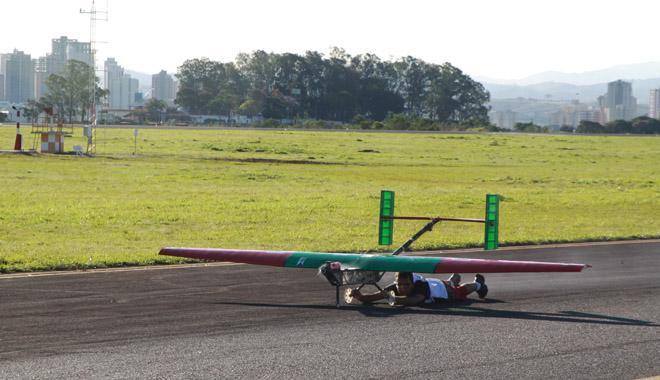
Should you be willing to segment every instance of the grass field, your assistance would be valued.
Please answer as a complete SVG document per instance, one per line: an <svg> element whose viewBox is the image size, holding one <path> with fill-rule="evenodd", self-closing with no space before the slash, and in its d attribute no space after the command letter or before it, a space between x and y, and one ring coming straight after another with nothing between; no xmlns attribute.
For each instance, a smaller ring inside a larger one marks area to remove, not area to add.
<svg viewBox="0 0 660 380"><path fill-rule="evenodd" d="M485 134L479 135L362 133L354 132L140 130L137 155L133 155L133 129L99 131L98 156L93 158L58 155L0 155L0 272L145 264L176 261L156 255L161 246L181 246L362 252L380 249L376 244L378 204L380 189L396 190L396 214L483 218L485 193L502 193L500 235L503 244L536 243L660 236L660 137L637 137ZM475 246L482 244L483 226L474 224L444 223L415 243L415 249ZM400 244L424 224L404 221L395 225L395 244ZM0 150L13 147L14 128L0 126ZM67 148L83 142L78 129L75 136L67 140ZM33 145L28 133L26 145Z"/></svg>

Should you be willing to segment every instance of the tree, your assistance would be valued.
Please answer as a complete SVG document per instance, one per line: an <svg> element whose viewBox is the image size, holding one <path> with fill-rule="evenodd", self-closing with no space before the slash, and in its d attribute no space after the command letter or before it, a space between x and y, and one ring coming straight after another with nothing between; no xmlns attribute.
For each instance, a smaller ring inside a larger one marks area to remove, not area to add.
<svg viewBox="0 0 660 380"><path fill-rule="evenodd" d="M488 103L490 96L483 86L449 63L434 65L410 56L394 61L383 61L373 53L351 56L340 48L333 48L328 56L311 50L300 56L292 53L276 54L259 50L248 54L240 53L234 63L213 62L206 58L188 60L180 67L177 75L180 85L176 102L192 113L202 114L209 113L230 115L237 112L243 114L277 118L308 117L327 120L350 121L357 114L373 120L384 120L388 114L404 113L416 120L428 119L442 123L473 125L487 125ZM432 123L420 123L414 127L430 128Z"/></svg>
<svg viewBox="0 0 660 380"><path fill-rule="evenodd" d="M50 75L46 80L47 92L45 96L40 99L40 101L52 107L57 115L58 121L64 121L64 115L66 110L65 105L67 97L67 87L66 80L63 76L57 75Z"/></svg>
<svg viewBox="0 0 660 380"><path fill-rule="evenodd" d="M350 65L351 69L357 72L360 77L358 93L357 113L381 121L390 113L400 113L404 111L404 107L405 101L403 97L395 92L395 86L392 80L392 74L394 71L387 68L392 66L387 63L382 62L379 57L373 54L364 54L351 58Z"/></svg>
<svg viewBox="0 0 660 380"><path fill-rule="evenodd" d="M438 66L429 67L430 89L425 98L426 113L431 115L431 119L443 122L467 122L488 123L488 109L486 105L490 99L490 95L480 83L474 81L460 70L449 63Z"/></svg>
<svg viewBox="0 0 660 380"><path fill-rule="evenodd" d="M93 68L83 62L74 60L69 60L61 74L51 74L46 80L47 91L46 95L39 100L39 103L48 107L53 107L62 120L66 114L69 123L73 122L76 115L80 115L79 121L85 121L88 115L88 110L91 109L91 92L90 83L93 81L95 87L95 100L98 101L109 93L98 86L99 78L95 76Z"/></svg>
<svg viewBox="0 0 660 380"><path fill-rule="evenodd" d="M138 107L133 109L129 112L128 116L135 125L135 123L140 124L145 124L146 121L149 116L149 114L146 108L144 107Z"/></svg>
<svg viewBox="0 0 660 380"><path fill-rule="evenodd" d="M358 101L358 112L376 120L381 121L390 113L401 113L404 109L404 99L399 95L387 89L387 84L383 80L367 78L360 81L360 87Z"/></svg>
<svg viewBox="0 0 660 380"><path fill-rule="evenodd" d="M221 114L228 115L244 101L247 85L246 81L233 63L224 63L212 61L206 58L185 61L183 65L179 67L179 71L176 75L180 82L177 97L175 102L194 114Z"/></svg>
<svg viewBox="0 0 660 380"><path fill-rule="evenodd" d="M629 121L621 120L615 120L606 124L604 128L606 133L632 133L632 125Z"/></svg>
<svg viewBox="0 0 660 380"><path fill-rule="evenodd" d="M210 113L211 103L219 91L219 87L223 76L223 68L221 63L212 61L207 58L187 60L179 67L176 76L179 81L179 88L175 102L194 114L206 114Z"/></svg>
<svg viewBox="0 0 660 380"><path fill-rule="evenodd" d="M241 115L252 117L258 115L262 109L262 105L254 99L247 99L240 105L237 112Z"/></svg>
<svg viewBox="0 0 660 380"><path fill-rule="evenodd" d="M302 86L301 91L302 95L302 106L311 117L316 118L321 118L322 108L322 99L325 95L327 86L324 78L326 70L326 65L322 54L312 51L307 51L304 57L304 64L301 70L301 78Z"/></svg>
<svg viewBox="0 0 660 380"><path fill-rule="evenodd" d="M261 50L257 50L250 54L240 53L236 59L236 67L246 79L249 84L249 91L272 91L274 84L274 80L276 73L276 66L274 65L275 55L267 53Z"/></svg>
<svg viewBox="0 0 660 380"><path fill-rule="evenodd" d="M237 108L242 102L240 96L227 89L221 89L213 99L209 102L208 107L208 113L214 114L231 116L233 110Z"/></svg>
<svg viewBox="0 0 660 380"><path fill-rule="evenodd" d="M32 122L34 123L38 121L38 117L42 110L46 107L40 102L30 98L27 102L23 110L24 112L24 117L28 118Z"/></svg>
<svg viewBox="0 0 660 380"><path fill-rule="evenodd" d="M355 71L351 69L347 62L349 58L342 49L335 48L331 54L331 59L324 61L324 69L322 74L323 92L319 100L320 110L320 117L326 119L335 120L348 121L356 114L359 85L359 74Z"/></svg>
<svg viewBox="0 0 660 380"><path fill-rule="evenodd" d="M604 127L600 124L599 123L586 120L581 120L575 131L577 133L604 133L605 131Z"/></svg>
<svg viewBox="0 0 660 380"><path fill-rule="evenodd" d="M163 100L151 98L144 106L147 112L147 117L150 121L158 123L162 122L162 118L161 116L163 112L167 110L167 104Z"/></svg>
<svg viewBox="0 0 660 380"><path fill-rule="evenodd" d="M411 56L407 56L398 60L394 64L394 69L396 73L396 82L395 84L396 92L402 96L405 102L405 111L415 116L422 116L423 112L422 104L429 87L427 72L428 67L426 63L418 59Z"/></svg>
<svg viewBox="0 0 660 380"><path fill-rule="evenodd" d="M636 118L632 120L632 133L649 134L660 134L660 120L652 118L646 116L642 116Z"/></svg>
<svg viewBox="0 0 660 380"><path fill-rule="evenodd" d="M547 127L542 127L531 122L529 123L516 123L514 127L514 130L519 132L532 133L548 133L548 130L549 131Z"/></svg>

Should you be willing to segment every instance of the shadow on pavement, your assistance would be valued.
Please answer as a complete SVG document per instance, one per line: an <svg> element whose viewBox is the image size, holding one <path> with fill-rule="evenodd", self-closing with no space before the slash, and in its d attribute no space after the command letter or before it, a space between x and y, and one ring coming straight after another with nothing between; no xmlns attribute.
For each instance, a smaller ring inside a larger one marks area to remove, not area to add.
<svg viewBox="0 0 660 380"><path fill-rule="evenodd" d="M497 318L562 322L611 325L660 327L660 324L648 321L574 311L563 311L556 313L510 310L500 310L475 306L473 304L491 304L504 303L504 301L490 299L485 301L469 301L460 303L427 305L418 307L392 307L383 303L376 303L368 305L343 305L339 308L333 305L278 304L239 302L218 302L214 304L254 307L260 307L290 309L290 308L299 309L332 310L350 312L358 312L368 317L393 317L399 315L430 315L463 316L486 318Z"/></svg>

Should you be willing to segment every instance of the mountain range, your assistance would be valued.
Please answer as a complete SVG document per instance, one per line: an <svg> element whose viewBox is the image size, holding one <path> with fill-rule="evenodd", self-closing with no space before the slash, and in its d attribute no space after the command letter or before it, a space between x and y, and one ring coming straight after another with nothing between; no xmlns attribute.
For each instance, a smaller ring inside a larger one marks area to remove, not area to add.
<svg viewBox="0 0 660 380"><path fill-rule="evenodd" d="M492 99L528 98L554 100L571 100L576 99L587 103L596 101L597 97L607 92L607 83L620 79L632 82L633 94L637 99L639 103L648 103L649 91L660 87L660 62L648 62L636 64L619 65L604 69L579 73L568 73L553 71L549 71L536 74L517 80L510 81L481 77L474 78L481 82L490 93Z"/></svg>
<svg viewBox="0 0 660 380"><path fill-rule="evenodd" d="M534 84L524 86L518 85L508 85L500 84L482 83L491 95L491 99L506 99L519 98L542 99L552 101L568 101L576 99L584 103L591 103L596 101L599 96L604 95L607 91L607 82L590 85L576 85L567 83L549 82ZM636 96L638 104L648 104L650 90L660 88L660 76L656 78L640 80L629 80L632 84L633 96Z"/></svg>

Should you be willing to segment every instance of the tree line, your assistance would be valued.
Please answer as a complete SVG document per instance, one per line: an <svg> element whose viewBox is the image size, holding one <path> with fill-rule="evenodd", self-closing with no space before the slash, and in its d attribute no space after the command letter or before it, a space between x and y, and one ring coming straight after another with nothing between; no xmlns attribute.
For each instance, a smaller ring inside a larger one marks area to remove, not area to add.
<svg viewBox="0 0 660 380"><path fill-rule="evenodd" d="M614 134L660 134L660 120L646 116L641 116L629 121L621 120L617 120L601 125L600 123L582 120L575 130L575 133Z"/></svg>
<svg viewBox="0 0 660 380"><path fill-rule="evenodd" d="M358 117L381 122L390 114L401 114L443 123L488 123L488 108L489 94L483 86L449 63L440 65L428 63L410 56L393 61L385 61L373 54L348 55L343 49L334 48L327 58L319 52L309 51L302 55L287 53L280 54L261 51L239 54L234 62L223 63L204 58L187 60L178 69L179 88L175 102L193 114L262 116L266 118L279 119L305 118L348 122Z"/></svg>
<svg viewBox="0 0 660 380"><path fill-rule="evenodd" d="M311 119L336 121L374 128L384 128L382 122L390 116L385 126L402 125L409 129L443 129L450 125L488 125L488 103L490 96L483 86L449 63L431 64L410 56L393 61L385 61L373 54L349 55L342 49L334 48L327 57L318 52L309 51L302 55L287 53L280 54L261 51L239 54L235 62L221 63L206 58L186 60L178 69L179 88L175 102L191 114L262 116L267 119ZM44 109L59 121L86 121L91 105L90 82L95 82L97 103L109 93L98 86L99 80L90 66L80 61L70 60L62 73L50 75L46 82L47 92L41 99L28 101L25 115L34 118ZM160 103L150 102L141 110L133 111L136 119L159 121L163 114L171 115L172 111Z"/></svg>
<svg viewBox="0 0 660 380"><path fill-rule="evenodd" d="M622 120L616 120L605 124L584 120L581 121L576 128L566 125L560 127L558 131L569 133L592 134L660 134L660 120L646 116L640 116L630 121ZM532 123L516 123L513 131L529 133L549 133L549 128L540 126Z"/></svg>

